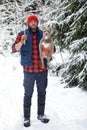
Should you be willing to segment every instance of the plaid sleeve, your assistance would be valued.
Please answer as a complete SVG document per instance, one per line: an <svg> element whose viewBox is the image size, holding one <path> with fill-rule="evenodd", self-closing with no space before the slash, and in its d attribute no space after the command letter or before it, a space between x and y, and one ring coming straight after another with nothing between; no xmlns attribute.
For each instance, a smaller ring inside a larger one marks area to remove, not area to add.
<svg viewBox="0 0 87 130"><path fill-rule="evenodd" d="M20 42L22 34L20 33L22 32L18 33L17 37L13 45L12 46L12 52L17 52L16 48L15 50L15 45Z"/></svg>

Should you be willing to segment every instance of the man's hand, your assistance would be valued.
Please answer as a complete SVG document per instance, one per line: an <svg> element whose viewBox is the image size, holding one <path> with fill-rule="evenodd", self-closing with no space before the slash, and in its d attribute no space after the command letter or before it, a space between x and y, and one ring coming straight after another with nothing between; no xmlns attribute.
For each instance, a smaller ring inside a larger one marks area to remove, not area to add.
<svg viewBox="0 0 87 130"><path fill-rule="evenodd" d="M27 40L27 35L26 34L21 36L21 41L20 41L22 45L24 42L24 40Z"/></svg>
<svg viewBox="0 0 87 130"><path fill-rule="evenodd" d="M21 38L20 42L15 45L15 49L18 51L19 51L21 47L24 43L24 40L27 40L27 35L22 35Z"/></svg>

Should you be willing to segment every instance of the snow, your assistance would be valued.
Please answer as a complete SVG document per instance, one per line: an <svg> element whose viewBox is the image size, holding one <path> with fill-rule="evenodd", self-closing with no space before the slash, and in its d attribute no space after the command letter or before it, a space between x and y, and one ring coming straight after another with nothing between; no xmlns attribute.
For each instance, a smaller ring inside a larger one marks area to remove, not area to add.
<svg viewBox="0 0 87 130"><path fill-rule="evenodd" d="M36 86L35 88L32 100L31 122L31 125L29 129L32 130L36 129L37 130L45 130L43 129L50 130L58 130L56 129L63 130L86 130L87 128L87 93L79 88L64 88L65 84L61 84L60 80L62 79L59 77L53 76L49 74L48 79L48 84L46 102L46 113L49 117L50 118L50 122L48 124L44 124L37 120L37 97ZM20 60L19 56L15 56L15 54L11 54L13 55L2 56L1 54L0 59L0 129L3 130L24 130L28 128L24 128L23 123L23 109L22 105L23 103L23 99L24 89L22 83L23 85L23 72L22 67L19 60Z"/></svg>

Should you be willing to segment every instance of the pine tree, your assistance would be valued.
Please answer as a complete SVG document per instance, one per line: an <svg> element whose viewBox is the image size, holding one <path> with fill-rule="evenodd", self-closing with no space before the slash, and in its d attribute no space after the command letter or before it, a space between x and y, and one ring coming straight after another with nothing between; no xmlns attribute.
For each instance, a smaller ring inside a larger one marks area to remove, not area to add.
<svg viewBox="0 0 87 130"><path fill-rule="evenodd" d="M57 42L59 46L63 49L65 49L65 48L69 51L70 55L69 59L66 61L64 71L62 74L62 76L65 82L67 82L67 86L71 87L76 86L78 86L86 89L87 87L87 80L86 82L87 74L87 51L86 53L87 49L86 45L87 41L87 1L85 0L79 1L81 0L73 0L69 1L67 0L65 3L63 0L61 5L60 3L61 12L57 13L57 21L55 25L54 23L54 34L55 34L56 31L56 35L52 35L54 36L54 39L57 39ZM57 71L59 67L55 70ZM63 12L64 10L64 14ZM54 15L55 17L55 14Z"/></svg>

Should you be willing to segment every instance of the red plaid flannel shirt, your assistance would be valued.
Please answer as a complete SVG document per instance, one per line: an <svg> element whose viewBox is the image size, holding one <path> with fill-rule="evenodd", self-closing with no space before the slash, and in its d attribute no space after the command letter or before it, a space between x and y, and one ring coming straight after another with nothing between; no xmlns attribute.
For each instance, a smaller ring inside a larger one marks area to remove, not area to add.
<svg viewBox="0 0 87 130"><path fill-rule="evenodd" d="M42 72L47 70L47 68L46 65L44 69L41 68L41 62L39 54L39 48L37 44L36 37L36 33L34 33L32 39L32 66L24 66L24 71L31 72L37 72L35 73L40 72ZM15 42L12 47L13 52L16 52L15 45L16 44L20 42L21 37L21 33L19 33L17 37Z"/></svg>

